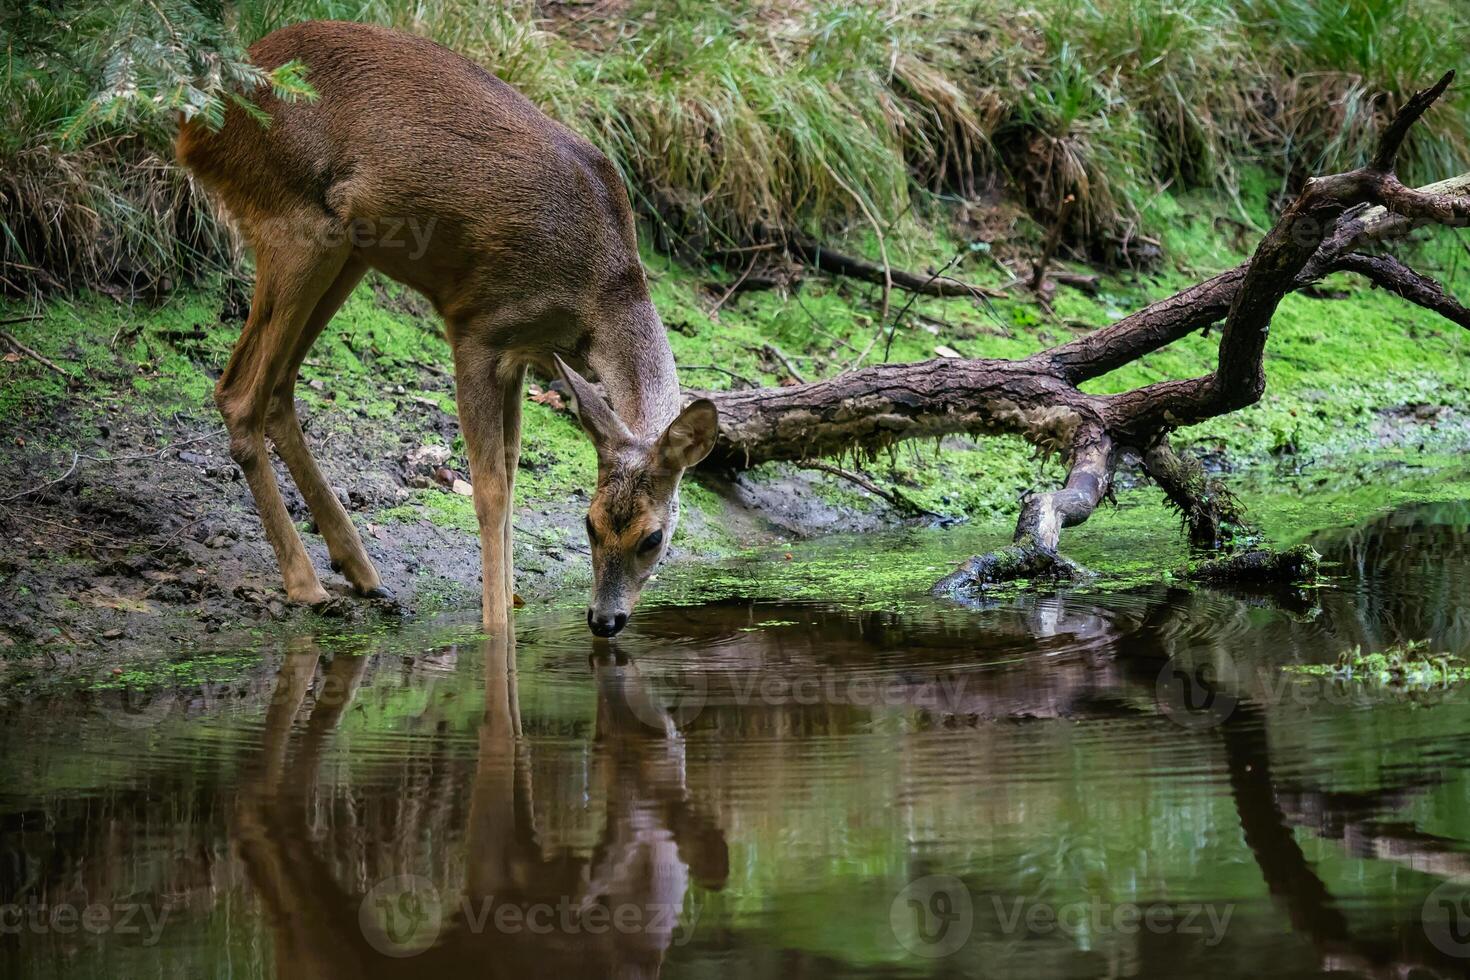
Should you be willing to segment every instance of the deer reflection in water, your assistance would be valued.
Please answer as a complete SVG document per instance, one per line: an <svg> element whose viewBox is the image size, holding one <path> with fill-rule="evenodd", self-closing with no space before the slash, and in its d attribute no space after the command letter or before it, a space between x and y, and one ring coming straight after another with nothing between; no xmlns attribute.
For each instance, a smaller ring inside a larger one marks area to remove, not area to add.
<svg viewBox="0 0 1470 980"><path fill-rule="evenodd" d="M252 782L241 793L234 838L238 852L272 925L277 977L364 978L474 974L492 976L657 977L670 945L689 935L680 920L692 880L707 889L721 888L728 874L728 850L722 830L691 799L685 784L681 740L661 706L651 697L635 663L612 652L591 658L597 695L595 767L600 773L606 816L599 844L589 856L547 852L540 842L534 812L530 749L522 737L513 639L497 636L482 640L486 701L467 811L462 894L414 876L384 882L342 881L313 842L312 800L324 752L349 707L370 657L338 655L327 668L302 730L293 731L317 676L318 652L312 643L287 656L279 673Z"/></svg>

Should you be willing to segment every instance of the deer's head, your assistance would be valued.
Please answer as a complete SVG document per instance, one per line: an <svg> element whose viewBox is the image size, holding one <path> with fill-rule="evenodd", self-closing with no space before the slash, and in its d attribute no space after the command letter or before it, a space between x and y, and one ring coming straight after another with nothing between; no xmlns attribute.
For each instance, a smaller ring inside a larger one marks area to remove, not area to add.
<svg viewBox="0 0 1470 980"><path fill-rule="evenodd" d="M714 404L703 398L689 404L655 439L636 437L591 383L557 357L556 366L575 398L577 416L596 447L599 476L586 519L594 579L587 617L590 630L599 637L610 637L623 630L644 586L667 551L679 518L679 485L684 471L704 459L716 444L717 414Z"/></svg>

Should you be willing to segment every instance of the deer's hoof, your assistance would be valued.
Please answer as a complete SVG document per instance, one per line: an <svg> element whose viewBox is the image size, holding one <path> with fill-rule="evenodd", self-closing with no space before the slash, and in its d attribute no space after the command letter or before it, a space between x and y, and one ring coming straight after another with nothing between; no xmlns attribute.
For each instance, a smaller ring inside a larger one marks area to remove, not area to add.
<svg viewBox="0 0 1470 980"><path fill-rule="evenodd" d="M396 600L395 594L385 586L379 584L379 586L361 593L364 598L379 600L392 601Z"/></svg>

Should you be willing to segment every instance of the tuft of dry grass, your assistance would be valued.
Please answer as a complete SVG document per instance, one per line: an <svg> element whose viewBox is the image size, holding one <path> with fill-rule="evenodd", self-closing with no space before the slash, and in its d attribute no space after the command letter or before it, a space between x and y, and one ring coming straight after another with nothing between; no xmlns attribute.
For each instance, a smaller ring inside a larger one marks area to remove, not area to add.
<svg viewBox="0 0 1470 980"><path fill-rule="evenodd" d="M1043 228L1063 220L1069 244L1104 258L1142 231L1147 202L1164 188L1217 184L1229 190L1241 165L1264 164L1289 182L1307 173L1351 165L1409 93L1449 68L1470 68L1470 11L1461 0L892 0L863 4L824 0L626 0L553 16L508 0L237 0L220 22L197 0L159 0L175 33L182 22L211 35L194 48L164 36L159 51L130 34L116 50L150 52L150 71L130 75L62 29L72 6L104 25L110 10L134 32L165 31L125 4L45 3L58 28L49 35L34 26L10 39L0 85L6 104L0 151L0 289L20 292L85 284L156 291L232 254L197 195L171 164L160 126L140 107L221 98L218 77L195 78L199 67L289 21L321 17L370 21L424 34L476 59L606 151L625 175L635 205L661 248L695 256L774 226L821 235L886 224L930 196L980 198L1000 188L1021 201ZM1459 172L1470 162L1470 86L1462 85L1411 138L1405 171L1413 179ZM58 126L100 105L74 145L57 142Z"/></svg>

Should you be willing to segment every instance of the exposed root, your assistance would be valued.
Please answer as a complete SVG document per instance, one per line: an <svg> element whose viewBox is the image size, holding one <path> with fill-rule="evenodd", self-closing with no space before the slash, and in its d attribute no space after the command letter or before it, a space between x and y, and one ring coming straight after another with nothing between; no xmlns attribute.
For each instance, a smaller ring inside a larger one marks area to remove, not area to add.
<svg viewBox="0 0 1470 980"><path fill-rule="evenodd" d="M1200 582L1261 583L1273 584L1307 582L1315 580L1320 567L1321 556L1309 545L1300 545L1283 551L1257 550L1201 563L1187 572L1185 577Z"/></svg>
<svg viewBox="0 0 1470 980"><path fill-rule="evenodd" d="M1145 471L1164 492L1170 504L1180 514L1192 545L1207 548L1219 548L1236 541L1243 531L1249 531L1250 527L1239 500L1222 481L1209 477L1197 459L1176 454L1166 441L1161 441L1144 455L1142 462Z"/></svg>
<svg viewBox="0 0 1470 980"><path fill-rule="evenodd" d="M1091 577L1091 572L1053 550L1043 548L1028 540L982 555L969 558L931 588L932 595L961 601L988 586L1022 580L1075 581Z"/></svg>
<svg viewBox="0 0 1470 980"><path fill-rule="evenodd" d="M1072 450L1072 463L1066 485L1060 490L1028 496L1023 503L1013 546L969 559L932 589L934 595L957 597L968 591L1003 582L1024 579L1074 580L1091 576L1084 568L1058 554L1057 546L1063 528L1084 522L1109 491L1114 465L1112 441L1103 433L1091 428L1081 431Z"/></svg>

